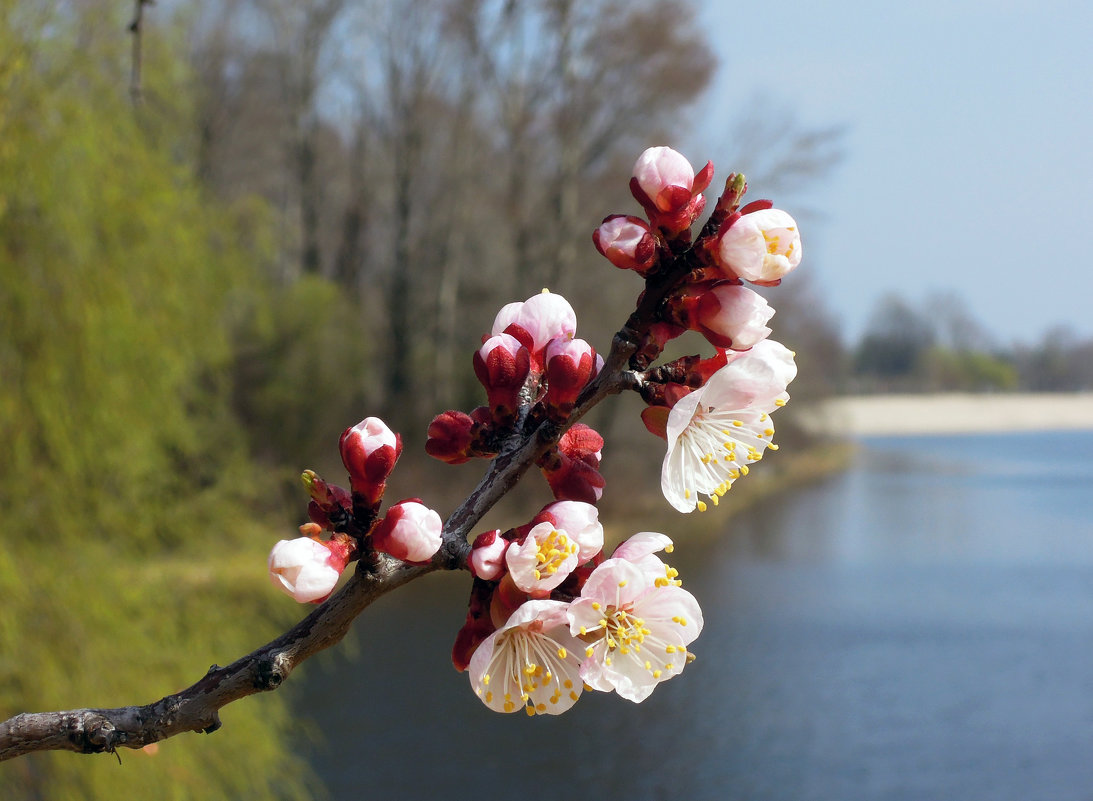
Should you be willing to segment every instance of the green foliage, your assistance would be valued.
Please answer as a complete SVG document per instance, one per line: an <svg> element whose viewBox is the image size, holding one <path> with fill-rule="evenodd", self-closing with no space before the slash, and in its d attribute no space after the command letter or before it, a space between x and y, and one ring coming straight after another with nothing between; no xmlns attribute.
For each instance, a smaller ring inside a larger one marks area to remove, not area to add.
<svg viewBox="0 0 1093 801"><path fill-rule="evenodd" d="M0 566L0 718L24 711L146 703L195 682L214 660L225 664L263 643L297 612L270 595L263 560L274 533L260 523L267 485L252 464L232 406L233 353L227 324L240 303L262 303L256 268L263 254L243 251L236 242L260 242L253 229L239 233L236 214L207 201L192 173L187 140L172 133L189 113L185 64L162 39L145 59L146 106L134 110L127 97L128 43L123 37L130 6L80 4L51 18L39 8L21 18L0 15L0 455L0 510L5 521ZM4 766L5 798L259 798L307 796L306 771L287 748L290 724L284 692L240 702L223 711L224 729L210 737L182 735L161 745L157 753L123 752L121 768L111 756L39 755Z"/></svg>
<svg viewBox="0 0 1093 801"><path fill-rule="evenodd" d="M1013 364L984 352L958 350L936 346L922 354L922 369L926 388L953 391L987 391L1016 389L1018 384L1018 373Z"/></svg>
<svg viewBox="0 0 1093 801"><path fill-rule="evenodd" d="M300 464L315 465L324 458L337 457L334 445L344 428L362 417L367 358L370 342L359 314L348 300L343 289L318 276L306 276L289 286L271 290L269 296L241 310L235 327L235 408L248 433L251 451L269 464L285 466L298 497Z"/></svg>

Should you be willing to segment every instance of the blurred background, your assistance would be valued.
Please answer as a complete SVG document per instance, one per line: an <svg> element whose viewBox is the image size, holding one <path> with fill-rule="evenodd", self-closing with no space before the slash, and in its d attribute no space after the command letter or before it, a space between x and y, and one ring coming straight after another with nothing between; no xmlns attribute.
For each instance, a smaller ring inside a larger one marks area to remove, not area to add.
<svg viewBox="0 0 1093 801"><path fill-rule="evenodd" d="M733 490L729 507L697 520L668 514L657 487L661 445L638 424L636 399L618 399L590 420L606 436L604 518L614 539L654 527L695 545L676 550L684 579L708 610L699 661L645 704L590 698L560 721L516 720L487 713L446 660L465 607L466 576L430 576L368 610L343 648L310 661L284 690L226 707L222 731L108 759L42 754L0 765L0 784L11 798L320 798L512 795L561 760L586 787L638 797L753 798L1087 798L1092 722L1089 663L1093 439L1088 431L901 437L858 440L817 412L834 395L973 392L992 397L1051 392L1093 417L1093 278L1082 267L1092 176L1088 35L1093 11L1079 3L918 3L904 8L631 0L209 0L0 2L0 598L0 714L151 702L265 642L302 614L267 585L265 554L305 516L299 472L308 466L338 481L337 435L367 414L384 416L407 442L389 497L423 496L445 515L478 479L479 470L427 464L420 450L432 414L482 402L469 357L501 305L551 287L576 307L579 335L605 351L642 286L595 253L590 233L606 214L639 212L626 187L632 163L645 146L671 144L694 163L747 174L753 197L770 197L797 217L805 233L805 266L771 292L774 336L797 352L801 371L778 425L782 449ZM534 479L495 514L501 527L525 519L547 499Z"/></svg>

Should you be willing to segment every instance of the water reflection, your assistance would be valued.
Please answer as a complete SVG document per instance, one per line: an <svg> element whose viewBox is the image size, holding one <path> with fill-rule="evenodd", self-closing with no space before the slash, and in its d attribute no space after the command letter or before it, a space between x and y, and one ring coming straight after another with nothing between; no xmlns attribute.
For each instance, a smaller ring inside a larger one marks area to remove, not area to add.
<svg viewBox="0 0 1093 801"><path fill-rule="evenodd" d="M329 653L306 665L302 700L329 739L312 752L334 798L461 798L547 796L718 799L1085 799L1093 782L1093 671L1093 434L871 440L853 469L803 492L772 500L732 524L726 536L696 548L682 542L671 559L704 607L707 627L694 647L700 658L641 705L589 692L571 712L557 719L492 714L472 696L466 677L452 671L445 654L465 609L465 576L432 576L384 600L356 624L357 656Z"/></svg>

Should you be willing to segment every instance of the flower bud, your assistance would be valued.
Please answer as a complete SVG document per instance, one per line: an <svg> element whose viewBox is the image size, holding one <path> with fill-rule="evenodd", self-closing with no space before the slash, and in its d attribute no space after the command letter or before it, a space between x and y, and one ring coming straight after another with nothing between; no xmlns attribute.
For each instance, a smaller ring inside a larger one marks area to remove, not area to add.
<svg viewBox="0 0 1093 801"><path fill-rule="evenodd" d="M469 563L471 573L478 578L488 580L496 580L505 569L504 554L509 545L508 541L502 537L499 528L479 534L473 542Z"/></svg>
<svg viewBox="0 0 1093 801"><path fill-rule="evenodd" d="M560 295L545 290L522 303L511 303L502 308L496 317L491 331L493 335L508 333L514 336L528 348L534 366L540 366L542 353L551 340L559 338L573 338L576 330L576 315L570 304Z"/></svg>
<svg viewBox="0 0 1093 801"><path fill-rule="evenodd" d="M635 164L630 184L631 192L648 214L651 224L673 237L688 229L705 207L705 198L700 194L708 186L713 175L713 165L710 161L697 176L689 162L679 152L667 147L652 147L643 152Z"/></svg>
<svg viewBox="0 0 1093 801"><path fill-rule="evenodd" d="M528 350L517 338L509 334L501 333L488 338L472 358L475 373L487 392L488 403L497 419L512 418L520 402L519 396L530 371L530 358Z"/></svg>
<svg viewBox="0 0 1093 801"><path fill-rule="evenodd" d="M744 286L728 282L721 282L701 293L687 306L684 316L689 327L702 333L710 343L719 348L730 348L736 350L746 350L767 337L772 330L764 325L774 315L774 310L761 295Z"/></svg>
<svg viewBox="0 0 1093 801"><path fill-rule="evenodd" d="M480 579L474 579L472 586L465 623L458 633L452 651L452 661L456 670L461 672L466 670L473 654L478 647L496 628L491 618L490 608L495 585Z"/></svg>
<svg viewBox="0 0 1093 801"><path fill-rule="evenodd" d="M426 563L436 554L442 543L442 522L438 513L428 508L416 499L409 499L400 502L391 507L371 534L374 548L404 561L417 564Z"/></svg>
<svg viewBox="0 0 1093 801"><path fill-rule="evenodd" d="M563 421L572 411L579 394L602 367L603 361L586 341L579 339L555 339L546 347L545 370L547 381L547 389L545 402L552 417Z"/></svg>
<svg viewBox="0 0 1093 801"><path fill-rule="evenodd" d="M268 565L269 574L273 584L300 603L319 603L327 598L333 590L348 561L351 549L347 542L335 540L324 543L308 537L301 537L290 540L282 540L275 544L269 556Z"/></svg>
<svg viewBox="0 0 1093 801"><path fill-rule="evenodd" d="M578 423L571 427L561 438L556 449L546 454L538 463L556 499L595 503L602 495L605 482L598 470L604 440L598 433L586 425Z"/></svg>
<svg viewBox="0 0 1093 801"><path fill-rule="evenodd" d="M638 217L626 215L612 215L606 218L593 234L593 241L598 251L619 269L631 269L643 275L657 263L656 240L648 225Z"/></svg>
<svg viewBox="0 0 1093 801"><path fill-rule="evenodd" d="M401 437L395 433L379 418L369 417L343 432L339 444L343 463L349 474L353 493L362 497L372 506L377 506L385 488L385 483L402 451Z"/></svg>
<svg viewBox="0 0 1093 801"><path fill-rule="evenodd" d="M308 506L309 516L314 523L327 530L340 530L347 522L352 512L352 501L350 492L339 486L327 483L311 470L305 470L301 478L312 500Z"/></svg>
<svg viewBox="0 0 1093 801"><path fill-rule="evenodd" d="M735 218L730 218L720 232L712 250L716 263L731 277L738 277L753 283L770 286L777 285L780 279L800 264L802 253L801 239L796 222L787 212L778 209L760 208Z"/></svg>
<svg viewBox="0 0 1093 801"><path fill-rule="evenodd" d="M450 410L435 417L428 427L425 449L428 454L448 464L460 464L466 462L472 456L471 447L474 438L475 422L470 415L460 411Z"/></svg>

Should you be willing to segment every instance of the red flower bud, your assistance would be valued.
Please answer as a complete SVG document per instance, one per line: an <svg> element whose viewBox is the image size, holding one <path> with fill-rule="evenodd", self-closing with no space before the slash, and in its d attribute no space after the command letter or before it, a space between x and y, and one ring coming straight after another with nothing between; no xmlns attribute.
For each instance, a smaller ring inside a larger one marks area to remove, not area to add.
<svg viewBox="0 0 1093 801"><path fill-rule="evenodd" d="M511 335L503 333L488 338L473 357L473 366L476 375L487 391L488 402L495 417L500 420L512 418L519 403L519 394L530 372L530 356L527 348Z"/></svg>
<svg viewBox="0 0 1093 801"><path fill-rule="evenodd" d="M588 343L580 339L555 339L546 348L546 365L547 389L545 400L549 414L556 420L564 420L572 411L579 394L593 377L598 373L604 362Z"/></svg>
<svg viewBox="0 0 1093 801"><path fill-rule="evenodd" d="M377 507L384 491L386 479L392 471L402 451L401 437L390 430L380 418L370 417L343 432L339 444L343 463L349 474L354 495L359 496L370 506Z"/></svg>

